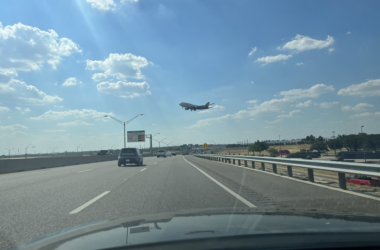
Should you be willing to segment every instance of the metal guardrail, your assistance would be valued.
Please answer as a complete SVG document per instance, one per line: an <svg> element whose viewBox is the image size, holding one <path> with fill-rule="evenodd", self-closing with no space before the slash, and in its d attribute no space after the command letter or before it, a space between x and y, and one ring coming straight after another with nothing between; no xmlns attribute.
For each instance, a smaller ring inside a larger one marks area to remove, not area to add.
<svg viewBox="0 0 380 250"><path fill-rule="evenodd" d="M252 156L230 155L208 154L195 154L194 156L201 158L233 164L237 163L240 167L244 161L244 167L248 167L248 162L251 162L251 167L255 169L255 162L261 162L261 170L265 171L265 163L272 164L273 173L277 173L277 165L282 165L287 167L288 176L293 177L292 167L306 168L308 172L308 179L310 182L314 182L314 170L321 170L334 172L338 172L339 187L342 189L347 189L346 184L346 173L351 174L363 175L380 177L380 165L374 164L359 163L341 162L329 161L313 160L295 159L283 158Z"/></svg>

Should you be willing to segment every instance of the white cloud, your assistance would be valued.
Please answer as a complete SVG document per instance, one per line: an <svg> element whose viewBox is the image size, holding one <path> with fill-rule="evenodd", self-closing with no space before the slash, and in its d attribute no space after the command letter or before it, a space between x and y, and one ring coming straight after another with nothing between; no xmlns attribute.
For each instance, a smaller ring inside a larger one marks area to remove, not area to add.
<svg viewBox="0 0 380 250"><path fill-rule="evenodd" d="M78 110L58 111L54 111L50 110L41 115L37 117L32 117L29 119L36 120L54 120L63 119L71 117L79 118L84 119L94 119L98 120L99 119L103 119L104 116L107 115L113 116L113 113L99 112L95 110L87 109L81 109L83 110Z"/></svg>
<svg viewBox="0 0 380 250"><path fill-rule="evenodd" d="M329 48L328 51L330 53L331 53L336 49L334 48Z"/></svg>
<svg viewBox="0 0 380 250"><path fill-rule="evenodd" d="M1 126L0 125L0 130L9 130L24 129L28 129L28 127L18 124L13 124L15 125Z"/></svg>
<svg viewBox="0 0 380 250"><path fill-rule="evenodd" d="M13 70L13 76L16 71L24 71L39 70L45 63L50 64L54 69L61 61L63 56L68 56L77 52L81 52L78 45L68 38L59 38L58 34L53 30L45 31L39 29L35 27L28 26L21 23L6 26L4 27L0 22L0 70L8 69Z"/></svg>
<svg viewBox="0 0 380 250"><path fill-rule="evenodd" d="M259 100L257 99L253 100L250 100L246 102L250 104L255 104L259 102Z"/></svg>
<svg viewBox="0 0 380 250"><path fill-rule="evenodd" d="M363 111L369 108L375 107L374 106L374 105L366 103L360 103L354 106L351 106L347 105L347 106L342 105L341 109L343 110L341 111Z"/></svg>
<svg viewBox="0 0 380 250"><path fill-rule="evenodd" d="M302 62L298 63L295 64L298 66L304 65L304 63Z"/></svg>
<svg viewBox="0 0 380 250"><path fill-rule="evenodd" d="M0 99L3 101L7 101L13 103L25 103L37 105L51 104L54 103L61 102L63 99L55 95L51 96L39 90L35 86L29 85L24 82L17 80L13 79L6 84L0 84Z"/></svg>
<svg viewBox="0 0 380 250"><path fill-rule="evenodd" d="M307 101L303 103L299 103L294 106L298 107L307 107L311 106L313 102L310 100Z"/></svg>
<svg viewBox="0 0 380 250"><path fill-rule="evenodd" d="M346 88L339 90L338 95L348 95L350 96L355 95L359 95L363 97L372 96L380 96L380 79L376 79L374 80L370 80L366 82L359 84L354 84Z"/></svg>
<svg viewBox="0 0 380 250"><path fill-rule="evenodd" d="M252 48L248 55L250 56L255 52L257 51L257 47L253 47L255 48Z"/></svg>
<svg viewBox="0 0 380 250"><path fill-rule="evenodd" d="M196 122L197 123L187 128L192 129L202 127L209 126L215 123L221 122L225 120L232 119L242 119L246 117L250 117L258 115L265 113L275 112L279 112L290 107L293 103L293 100L281 99L271 99L273 100L263 102L259 105L255 105L248 110L241 110L234 114L228 114L220 117L203 119Z"/></svg>
<svg viewBox="0 0 380 250"><path fill-rule="evenodd" d="M345 34L349 34L348 35L352 33L349 31Z"/></svg>
<svg viewBox="0 0 380 250"><path fill-rule="evenodd" d="M0 106L0 112L5 111L10 111L9 108Z"/></svg>
<svg viewBox="0 0 380 250"><path fill-rule="evenodd" d="M254 81L251 81L252 84L254 84Z"/></svg>
<svg viewBox="0 0 380 250"><path fill-rule="evenodd" d="M278 119L291 118L298 115L302 114L304 113L300 110L292 110L294 111L290 111L289 114L285 115L278 115L277 117Z"/></svg>
<svg viewBox="0 0 380 250"><path fill-rule="evenodd" d="M18 75L16 70L14 69L4 69L0 68L0 84L2 83L6 83L10 81L12 78L17 76ZM1 48L0 46L0 50L1 52Z"/></svg>
<svg viewBox="0 0 380 250"><path fill-rule="evenodd" d="M121 3L135 3L139 2L139 0L121 0Z"/></svg>
<svg viewBox="0 0 380 250"><path fill-rule="evenodd" d="M111 83L107 81L108 82L102 82L97 85L97 88L99 92L101 92L114 95L119 97L126 98L132 98L137 97L141 95L151 95L151 92L149 90L150 87L148 83L144 82L129 82L119 81L115 83Z"/></svg>
<svg viewBox="0 0 380 250"><path fill-rule="evenodd" d="M360 114L356 114L349 117L349 118L353 119L356 118L360 118L371 117L380 116L380 112L370 113L371 112L367 112Z"/></svg>
<svg viewBox="0 0 380 250"><path fill-rule="evenodd" d="M335 90L333 86L327 86L324 84L317 84L308 89L295 89L287 91L283 91L279 94L282 95L287 99L309 98L316 98L325 93L326 93L330 92Z"/></svg>
<svg viewBox="0 0 380 250"><path fill-rule="evenodd" d="M286 60L292 57L292 55L288 55L281 54L274 56L268 56L259 58L254 61L257 62L261 62L265 63L261 65L266 65L266 64L275 62L283 60Z"/></svg>
<svg viewBox="0 0 380 250"><path fill-rule="evenodd" d="M95 81L103 81L107 79L107 75L102 73L95 73L94 75L93 73L92 79Z"/></svg>
<svg viewBox="0 0 380 250"><path fill-rule="evenodd" d="M205 110L202 110L198 113L208 113L217 111L221 111L225 110L225 107L224 106L216 105L214 106L209 109Z"/></svg>
<svg viewBox="0 0 380 250"><path fill-rule="evenodd" d="M103 71L107 76L111 76L115 77L120 80L124 80L127 78L132 78L141 79L145 77L141 73L141 68L147 67L149 63L147 59L143 57L134 55L129 53L123 54L111 53L108 58L103 61L89 60L86 61L88 70L94 70Z"/></svg>
<svg viewBox="0 0 380 250"><path fill-rule="evenodd" d="M45 133L54 133L52 134L57 133L61 133L67 131L65 130L44 130Z"/></svg>
<svg viewBox="0 0 380 250"><path fill-rule="evenodd" d="M333 107L334 105L338 105L340 103L338 102L323 102L319 104L315 103L315 105L322 107L320 108L325 108L325 109Z"/></svg>
<svg viewBox="0 0 380 250"><path fill-rule="evenodd" d="M278 120L270 121L264 121L268 124L274 124L282 122L282 120L280 119L276 119Z"/></svg>
<svg viewBox="0 0 380 250"><path fill-rule="evenodd" d="M67 79L66 79L62 85L63 86L73 86L79 84L83 83L82 82L77 80L75 77L71 77Z"/></svg>
<svg viewBox="0 0 380 250"><path fill-rule="evenodd" d="M24 114L31 111L31 109L27 108L23 110L21 110L23 109L19 107L15 107L16 109L20 111L21 114Z"/></svg>
<svg viewBox="0 0 380 250"><path fill-rule="evenodd" d="M300 35L295 35L297 36L293 38L293 40L289 42L282 46L280 46L276 49L283 50L290 50L298 52L315 49L322 49L331 46L334 42L334 41L333 37L329 36L326 37L328 38L324 41L325 40L319 40L313 39L309 37Z"/></svg>
<svg viewBox="0 0 380 250"><path fill-rule="evenodd" d="M97 9L105 11L110 10L115 7L116 7L116 5L113 0L87 0L87 2L91 4L91 7Z"/></svg>
<svg viewBox="0 0 380 250"><path fill-rule="evenodd" d="M93 124L78 120L77 121L62 123L58 123L57 126L69 127L84 126L95 125Z"/></svg>

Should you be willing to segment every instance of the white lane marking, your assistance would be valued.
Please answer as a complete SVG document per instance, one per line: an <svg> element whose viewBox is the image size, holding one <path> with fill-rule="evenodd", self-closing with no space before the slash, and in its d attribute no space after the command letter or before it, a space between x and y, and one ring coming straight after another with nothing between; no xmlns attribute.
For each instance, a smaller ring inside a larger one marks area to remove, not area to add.
<svg viewBox="0 0 380 250"><path fill-rule="evenodd" d="M373 200L380 201L380 198L371 196L369 195L357 193L353 191L349 190L345 190L330 186L313 182L310 182L294 178L294 177L285 176L271 172L264 171L257 169L253 169L249 167L245 167L231 164L222 162L218 162L220 163L249 170L272 175L279 177L284 178L291 180L300 182L305 184L312 185L328 189L353 195L359 196L365 198L371 199ZM200 158L198 159L203 159L201 158Z"/></svg>
<svg viewBox="0 0 380 250"><path fill-rule="evenodd" d="M145 168L141 170L139 171L143 171L147 169Z"/></svg>
<svg viewBox="0 0 380 250"><path fill-rule="evenodd" d="M157 162L153 163L156 164L157 164Z"/></svg>
<svg viewBox="0 0 380 250"><path fill-rule="evenodd" d="M245 204L249 207L254 208L256 208L256 206L236 193L231 190L222 184L206 173L202 170L197 167L193 164L186 160L184 156L183 157L183 158L187 163L191 165L202 173L221 187L236 198Z"/></svg>
<svg viewBox="0 0 380 250"><path fill-rule="evenodd" d="M79 173L88 172L88 171L92 171L94 169L89 169L87 170L77 172Z"/></svg>
<svg viewBox="0 0 380 250"><path fill-rule="evenodd" d="M75 214L79 212L85 208L101 198L110 192L111 191L107 191L103 193L94 198L86 203L70 212L69 214Z"/></svg>

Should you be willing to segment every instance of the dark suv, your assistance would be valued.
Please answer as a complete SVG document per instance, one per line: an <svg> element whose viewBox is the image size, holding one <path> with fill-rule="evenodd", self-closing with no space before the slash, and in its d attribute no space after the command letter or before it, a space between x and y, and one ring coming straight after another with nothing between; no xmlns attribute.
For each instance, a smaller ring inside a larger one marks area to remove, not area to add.
<svg viewBox="0 0 380 250"><path fill-rule="evenodd" d="M143 164L143 156L140 152L138 148L124 148L120 150L120 153L118 159L118 166L129 164L135 164L138 166L144 165Z"/></svg>

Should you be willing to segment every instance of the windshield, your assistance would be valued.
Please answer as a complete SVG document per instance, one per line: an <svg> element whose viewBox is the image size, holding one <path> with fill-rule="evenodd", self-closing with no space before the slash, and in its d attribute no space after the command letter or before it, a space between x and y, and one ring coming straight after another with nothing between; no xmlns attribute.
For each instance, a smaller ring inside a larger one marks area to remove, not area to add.
<svg viewBox="0 0 380 250"><path fill-rule="evenodd" d="M208 236L217 237L228 225L218 219L227 217L208 216L205 210L236 212L240 209L256 209L262 213L238 227L245 227L244 234L255 234L263 221L270 222L265 233L284 232L289 224L300 225L291 232L316 232L316 227L304 227L299 224L307 211L316 212L307 218L319 218L316 213L323 213L324 226L330 217L357 214L380 218L380 0L308 0L277 1L219 0L13 0L1 2L0 14L0 250L115 220L122 220L130 238L129 244L140 242L162 229L159 242ZM298 215L293 222L264 220L266 211ZM355 232L359 229L350 220L322 230L337 233L340 229ZM204 217L179 223L176 214L184 211ZM128 225L130 217L162 216L145 223ZM111 238L112 229L103 236L99 230L99 239ZM243 222L245 215L236 217L236 223Z"/></svg>

